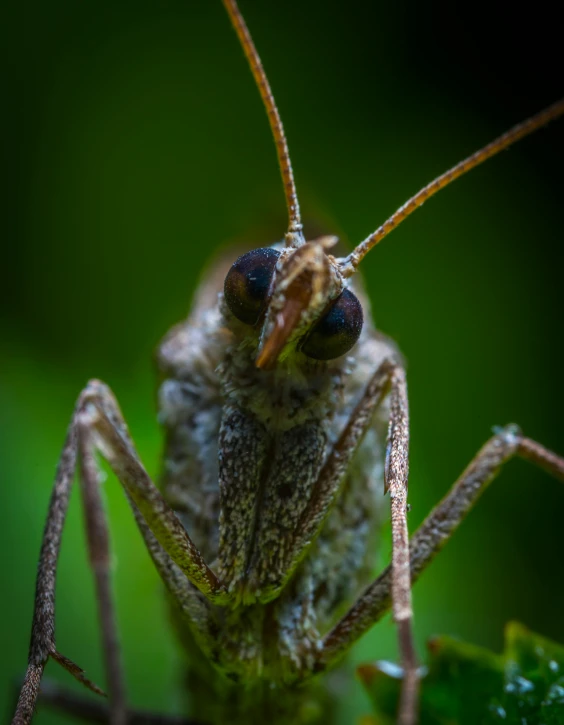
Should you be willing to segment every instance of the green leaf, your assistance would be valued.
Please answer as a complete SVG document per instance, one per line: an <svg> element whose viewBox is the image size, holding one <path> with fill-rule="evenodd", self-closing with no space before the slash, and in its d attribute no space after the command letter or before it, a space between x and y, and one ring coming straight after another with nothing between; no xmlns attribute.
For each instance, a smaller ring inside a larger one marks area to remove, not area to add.
<svg viewBox="0 0 564 725"><path fill-rule="evenodd" d="M510 623L506 628L504 654L498 655L482 648L467 644L445 636L434 638L428 644L428 667L422 680L419 725L543 725L564 725L564 648L530 632L520 624ZM387 661L361 666L357 672L373 703L378 725L394 725L401 681L401 669Z"/></svg>

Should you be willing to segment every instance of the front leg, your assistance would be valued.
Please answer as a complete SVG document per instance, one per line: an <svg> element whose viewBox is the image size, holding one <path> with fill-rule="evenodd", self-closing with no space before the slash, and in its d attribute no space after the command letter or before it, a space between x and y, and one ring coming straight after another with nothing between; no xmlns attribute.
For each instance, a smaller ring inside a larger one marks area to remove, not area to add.
<svg viewBox="0 0 564 725"><path fill-rule="evenodd" d="M222 584L206 563L173 510L169 507L161 493L151 480L141 463L130 438L127 427L115 400L108 387L97 381L92 381L84 392L81 409L88 426L92 430L97 450L101 452L161 546L194 586L198 588L211 603L225 604L229 598ZM142 528L141 532L149 549L151 544Z"/></svg>
<svg viewBox="0 0 564 725"><path fill-rule="evenodd" d="M280 590L291 577L299 564L305 557L321 530L338 497L342 482L352 460L372 422L376 410L390 390L390 384L394 373L399 364L387 358L378 368L369 381L364 393L351 414L343 430L328 456L319 474L311 496L301 516L295 531L292 543L286 555L286 560L280 570L285 572L283 580L277 584L276 591Z"/></svg>
<svg viewBox="0 0 564 725"><path fill-rule="evenodd" d="M125 704L113 608L109 588L109 545L106 522L98 487L98 475L94 458L95 451L101 451L124 488L147 546L165 583L177 597L181 606L190 599L191 583L213 603L222 604L228 600L224 587L203 559L173 511L168 506L142 466L134 448L121 413L108 387L98 381L92 381L79 396L59 463L51 497L40 556L28 667L12 723L16 725L26 725L31 721L45 664L51 656L85 685L101 695L100 690L84 676L84 672L55 649L55 590L57 565L63 528L78 454L81 462L80 469L90 558L95 574L95 582L101 620L106 667L110 688L110 722L114 725L125 723Z"/></svg>
<svg viewBox="0 0 564 725"><path fill-rule="evenodd" d="M283 579L275 583L268 594L271 598L283 587L306 555L313 542L319 534L338 496L342 482L351 461L372 423L375 411L386 395L390 392L390 414L385 474L386 490L390 492L392 528L392 594L394 619L398 628L399 646L404 673L400 711L400 725L411 725L414 721L418 687L417 664L412 634L412 613L407 515L407 491L409 428L407 390L404 369L395 359L385 359L370 380L362 397L355 408L320 472L311 497L301 517L284 565L276 570L285 572Z"/></svg>

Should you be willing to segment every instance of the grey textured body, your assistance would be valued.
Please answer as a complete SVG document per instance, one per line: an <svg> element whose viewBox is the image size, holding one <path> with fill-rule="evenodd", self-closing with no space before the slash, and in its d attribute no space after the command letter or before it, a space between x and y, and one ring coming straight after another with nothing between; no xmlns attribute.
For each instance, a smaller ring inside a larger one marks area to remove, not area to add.
<svg viewBox="0 0 564 725"><path fill-rule="evenodd" d="M222 705L229 708L229 722L237 722L235 710L247 711L245 691L264 716L272 709L267 703L283 689L299 684L301 673L309 671L322 636L368 582L373 572L384 496L383 467L389 411L384 402L342 482L340 494L320 534L288 583L281 587L285 553L329 450L338 438L372 374L395 347L376 332L370 320L367 301L356 283L355 292L362 300L366 319L361 337L349 355L330 362L315 362L299 352L270 371L257 370L254 360L259 336L234 318L224 304L221 289L226 273L236 254L220 259L198 292L189 318L172 329L158 349L158 363L162 378L159 393L159 416L166 433L161 489L202 554L235 597L232 607L211 606L194 587L190 607L192 623L173 605L173 616L189 658L189 684L208 705L196 711L218 721Z"/></svg>

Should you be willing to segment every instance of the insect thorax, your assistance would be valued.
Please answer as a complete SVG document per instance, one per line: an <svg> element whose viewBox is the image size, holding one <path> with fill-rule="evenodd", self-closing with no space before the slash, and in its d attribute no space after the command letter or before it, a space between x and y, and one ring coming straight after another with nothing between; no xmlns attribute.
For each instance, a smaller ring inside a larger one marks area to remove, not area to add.
<svg viewBox="0 0 564 725"><path fill-rule="evenodd" d="M289 581L281 588L287 577L287 555L321 467L373 371L390 350L389 343L374 332L368 321L352 356L324 364L298 356L271 371L258 370L254 363L257 341L247 327L233 319L223 303L217 281L222 275L216 273L199 294L190 317L171 331L159 349L159 366L164 377L159 390L160 421L166 430L162 490L204 557L234 596L234 606L221 607L206 604L196 627L175 614L186 647L193 651L195 639L216 668L233 681L289 684L310 668L321 637L367 581L373 570L383 485L382 454L387 412L384 406L346 474L337 501L318 538ZM207 664L192 667L207 678L212 670ZM203 598L193 590L203 607ZM193 652L191 659L203 660Z"/></svg>

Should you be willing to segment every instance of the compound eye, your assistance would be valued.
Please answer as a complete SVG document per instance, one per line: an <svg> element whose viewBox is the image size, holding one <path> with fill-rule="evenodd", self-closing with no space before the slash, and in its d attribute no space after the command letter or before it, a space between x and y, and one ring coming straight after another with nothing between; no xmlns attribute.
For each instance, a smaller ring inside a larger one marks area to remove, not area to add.
<svg viewBox="0 0 564 725"><path fill-rule="evenodd" d="M308 357L318 360L330 360L341 356L350 350L359 338L363 323L363 314L361 304L355 295L349 289L344 289L340 296L336 299L332 306L316 324L307 337L301 348Z"/></svg>
<svg viewBox="0 0 564 725"><path fill-rule="evenodd" d="M224 288L224 295L227 306L235 317L242 322L249 325L254 325L258 320L265 306L270 285L276 264L280 254L277 250L270 248L261 248L247 253L238 258L232 266L225 279Z"/></svg>

